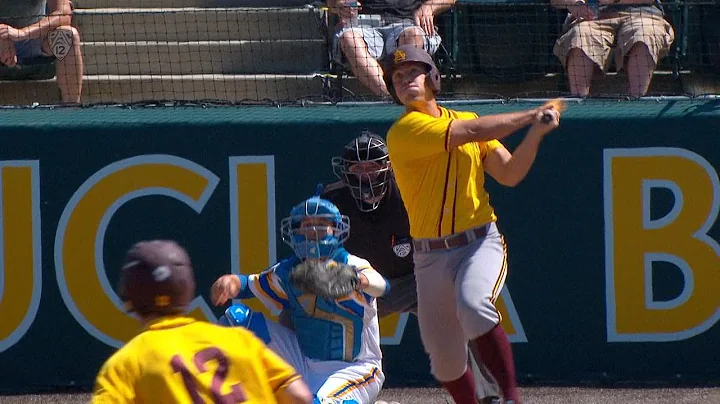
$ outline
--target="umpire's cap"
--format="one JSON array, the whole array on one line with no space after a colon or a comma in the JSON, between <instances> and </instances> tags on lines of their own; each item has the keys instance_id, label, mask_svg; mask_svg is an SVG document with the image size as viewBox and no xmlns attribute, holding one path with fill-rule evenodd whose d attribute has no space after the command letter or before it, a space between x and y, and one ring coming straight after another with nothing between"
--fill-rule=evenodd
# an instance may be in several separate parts
<instances>
[{"instance_id":1,"label":"umpire's cap","mask_svg":"<svg viewBox=\"0 0 720 404\"><path fill-rule=\"evenodd\" d=\"M189 257L185 249L175 242L166 240L142 241L134 245L127 253L124 265L122 266L119 287L119 294L127 310L142 315L153 313L160 314L178 314L184 312L195 295L195 282L193 270Z\"/></svg>"},{"instance_id":2,"label":"umpire's cap","mask_svg":"<svg viewBox=\"0 0 720 404\"><path fill-rule=\"evenodd\" d=\"M420 48L410 45L402 45L386 57L384 65L384 79L388 90L394 99L398 104L402 104L398 98L393 88L392 77L396 68L404 63L415 62L423 63L427 67L428 71L427 79L429 83L429 87L433 90L434 94L440 93L440 74L430 54Z\"/></svg>"}]
</instances>

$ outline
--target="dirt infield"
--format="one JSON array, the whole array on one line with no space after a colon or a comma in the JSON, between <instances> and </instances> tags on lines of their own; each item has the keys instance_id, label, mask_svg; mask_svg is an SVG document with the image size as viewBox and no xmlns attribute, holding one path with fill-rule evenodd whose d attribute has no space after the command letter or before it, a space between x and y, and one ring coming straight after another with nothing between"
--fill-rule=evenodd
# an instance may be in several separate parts
<instances>
[{"instance_id":1,"label":"dirt infield","mask_svg":"<svg viewBox=\"0 0 720 404\"><path fill-rule=\"evenodd\" d=\"M615 404L619 403L628 404L632 403L643 404L691 404L720 403L720 388L654 388L650 389L602 388L548 387L527 387L521 389L526 404ZM445 404L452 403L449 397L439 388L395 388L383 390L380 399L387 401L396 401L402 404ZM0 404L73 404L88 403L89 394L47 394L45 395L6 396L0 396Z\"/></svg>"}]
</instances>

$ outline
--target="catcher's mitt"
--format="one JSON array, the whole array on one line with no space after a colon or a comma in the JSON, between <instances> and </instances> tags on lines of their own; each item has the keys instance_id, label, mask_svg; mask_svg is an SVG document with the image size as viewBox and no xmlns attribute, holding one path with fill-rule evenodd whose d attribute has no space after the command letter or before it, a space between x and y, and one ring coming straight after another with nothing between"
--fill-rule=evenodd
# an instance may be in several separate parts
<instances>
[{"instance_id":1,"label":"catcher's mitt","mask_svg":"<svg viewBox=\"0 0 720 404\"><path fill-rule=\"evenodd\" d=\"M356 267L331 260L324 261L312 260L305 260L294 267L289 276L289 279L292 284L305 293L315 294L323 298L330 299L334 299L348 295L354 290L359 282L359 275Z\"/></svg>"}]
</instances>

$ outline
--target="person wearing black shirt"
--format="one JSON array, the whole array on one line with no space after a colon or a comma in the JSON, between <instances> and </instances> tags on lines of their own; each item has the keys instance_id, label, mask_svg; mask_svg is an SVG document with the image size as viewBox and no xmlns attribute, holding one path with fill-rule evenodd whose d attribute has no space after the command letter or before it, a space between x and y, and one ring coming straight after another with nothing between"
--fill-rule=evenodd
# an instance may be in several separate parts
<instances>
[{"instance_id":1,"label":"person wearing black shirt","mask_svg":"<svg viewBox=\"0 0 720 404\"><path fill-rule=\"evenodd\" d=\"M320 196L336 205L340 211L350 219L351 233L343 246L351 253L368 260L374 268L388 280L391 289L377 300L379 318L390 314L408 312L417 313L417 297L409 219L396 183L388 156L388 149L382 138L369 131L364 131L346 145L342 155L332 159L333 171L340 181L328 185ZM499 403L499 389L480 360L471 359L470 363L474 368L478 394L482 403ZM471 349L476 359L478 353Z\"/></svg>"}]
</instances>

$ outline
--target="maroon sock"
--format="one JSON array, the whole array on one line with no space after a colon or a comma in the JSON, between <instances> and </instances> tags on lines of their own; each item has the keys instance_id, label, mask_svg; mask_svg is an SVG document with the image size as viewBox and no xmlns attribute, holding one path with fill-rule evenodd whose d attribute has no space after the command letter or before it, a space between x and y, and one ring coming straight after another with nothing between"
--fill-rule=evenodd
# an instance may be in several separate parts
<instances>
[{"instance_id":1,"label":"maroon sock","mask_svg":"<svg viewBox=\"0 0 720 404\"><path fill-rule=\"evenodd\" d=\"M474 342L483 362L497 382L503 393L505 400L514 400L518 401L520 397L517 385L514 362L511 345L504 330L500 324L499 324L489 332L475 339Z\"/></svg>"},{"instance_id":2,"label":"maroon sock","mask_svg":"<svg viewBox=\"0 0 720 404\"><path fill-rule=\"evenodd\" d=\"M470 367L468 367L465 373L459 378L455 380L447 382L441 382L442 385L452 397L456 404L476 404L476 394L475 383L472 371Z\"/></svg>"}]
</instances>

